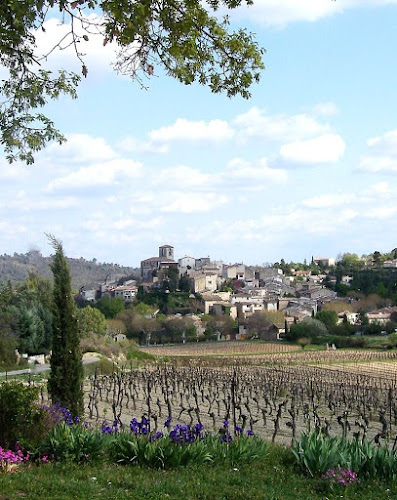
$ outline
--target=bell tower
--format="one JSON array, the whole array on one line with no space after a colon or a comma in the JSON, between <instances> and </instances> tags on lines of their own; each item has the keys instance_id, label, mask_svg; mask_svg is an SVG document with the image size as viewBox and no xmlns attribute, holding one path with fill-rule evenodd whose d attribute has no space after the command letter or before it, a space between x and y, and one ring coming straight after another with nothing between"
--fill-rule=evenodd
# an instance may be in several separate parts
<instances>
[{"instance_id":1,"label":"bell tower","mask_svg":"<svg viewBox=\"0 0 397 500\"><path fill-rule=\"evenodd\" d=\"M163 245L159 247L159 258L163 258L169 260L174 260L174 247L173 247L169 245Z\"/></svg>"}]
</instances>

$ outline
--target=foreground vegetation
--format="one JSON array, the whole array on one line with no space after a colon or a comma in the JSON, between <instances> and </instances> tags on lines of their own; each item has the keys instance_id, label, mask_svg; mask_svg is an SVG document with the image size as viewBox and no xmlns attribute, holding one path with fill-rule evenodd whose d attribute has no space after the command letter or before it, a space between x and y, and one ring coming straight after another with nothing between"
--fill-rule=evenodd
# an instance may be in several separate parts
<instances>
[{"instance_id":1,"label":"foreground vegetation","mask_svg":"<svg viewBox=\"0 0 397 500\"><path fill-rule=\"evenodd\" d=\"M395 499L397 494L396 485L373 481L360 482L349 487L334 488L328 481L308 478L296 471L284 449L272 446L267 460L237 467L218 465L204 465L168 470L156 470L139 467L127 467L110 464L83 465L65 464L61 463L25 466L16 474L0 474L0 490L4 495L2 499L16 500L22 498L30 500L40 500L44 498L53 498L59 500L84 500L89 499L118 500L136 499L143 500L269 500L317 500L341 498L363 500L376 500Z\"/></svg>"},{"instance_id":2,"label":"foreground vegetation","mask_svg":"<svg viewBox=\"0 0 397 500\"><path fill-rule=\"evenodd\" d=\"M38 403L39 388L14 382L3 382L0 387L0 500L55 498L60 500L96 498L111 499L229 499L287 500L292 499L320 500L341 498L374 500L397 497L397 453L392 437L384 442L368 439L365 434L354 437L329 437L319 423L295 438L290 446L275 445L254 435L251 431L225 420L217 431L208 432L201 423L176 425L170 416L160 420L153 415L132 419L127 426L117 418L113 421L94 425L79 419L58 404L47 407Z\"/></svg>"}]
</instances>

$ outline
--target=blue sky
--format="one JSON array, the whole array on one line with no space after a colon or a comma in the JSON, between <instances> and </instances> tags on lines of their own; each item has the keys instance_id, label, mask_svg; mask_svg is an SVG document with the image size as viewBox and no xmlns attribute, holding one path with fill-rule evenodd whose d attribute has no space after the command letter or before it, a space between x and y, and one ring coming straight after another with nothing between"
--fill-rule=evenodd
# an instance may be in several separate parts
<instances>
[{"instance_id":1,"label":"blue sky","mask_svg":"<svg viewBox=\"0 0 397 500\"><path fill-rule=\"evenodd\" d=\"M45 254L52 253L44 233L52 233L62 240L67 255L137 266L142 259L156 255L159 244L173 244L176 256L210 257L227 263L238 261L253 265L284 260L304 261L312 256L334 257L346 251L367 254L376 250L386 252L396 247L397 183L397 54L397 0L262 0L230 14L233 27L244 26L256 33L259 44L268 50L264 58L266 68L258 85L253 86L251 100L214 95L200 85L185 86L165 76L158 67L148 82L149 90L142 90L138 84L114 74L109 64L113 56L113 47L103 48L101 40L87 42L88 77L81 82L78 100L62 99L49 105L46 111L69 140L64 146L51 145L36 157L35 165L9 164L0 156L0 253L25 252L35 247ZM71 54L66 51L54 53L48 67L81 70ZM45 33L38 41L39 48L49 47L62 28L55 19L48 19Z\"/></svg>"}]
</instances>

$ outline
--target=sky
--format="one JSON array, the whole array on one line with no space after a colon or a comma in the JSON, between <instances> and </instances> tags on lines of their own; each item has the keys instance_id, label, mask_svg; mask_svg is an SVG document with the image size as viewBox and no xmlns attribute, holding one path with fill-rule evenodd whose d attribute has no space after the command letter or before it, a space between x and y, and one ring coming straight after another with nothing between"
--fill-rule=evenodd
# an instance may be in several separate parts
<instances>
[{"instance_id":1,"label":"sky","mask_svg":"<svg viewBox=\"0 0 397 500\"><path fill-rule=\"evenodd\" d=\"M230 99L195 84L185 87L155 67L153 76L144 81L147 90L127 78L115 74L111 66L115 50L110 46L103 47L102 40L90 39L85 49L88 75L79 86L77 101L65 97L48 105L45 111L69 140L61 146L52 144L36 156L32 166L19 163L8 164L0 152L0 254L24 253L35 248L48 256L52 251L45 233L51 233L62 241L66 255L137 267L142 260L157 255L160 244L173 245L176 259L186 255L256 265L284 260L298 262L315 257L336 257L348 251L363 255L377 250L384 253L396 247L397 222L397 0L254 0L254 5L229 12L233 28L244 27L255 33L258 43L267 50L263 60L266 67L249 100L238 97ZM37 40L38 49L46 51L66 27L50 16ZM65 67L80 73L82 68L69 50L53 52L47 63L49 68Z\"/></svg>"}]
</instances>

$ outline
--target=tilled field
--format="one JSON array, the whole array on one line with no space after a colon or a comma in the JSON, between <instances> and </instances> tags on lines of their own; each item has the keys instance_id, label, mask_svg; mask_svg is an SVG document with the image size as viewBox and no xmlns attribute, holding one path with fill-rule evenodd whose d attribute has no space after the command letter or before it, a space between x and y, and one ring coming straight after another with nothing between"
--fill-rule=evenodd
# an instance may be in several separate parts
<instances>
[{"instance_id":1,"label":"tilled field","mask_svg":"<svg viewBox=\"0 0 397 500\"><path fill-rule=\"evenodd\" d=\"M279 366L214 368L194 366L178 367L172 364L165 364L150 368L121 372L112 376L92 378L87 385L86 394L89 418L96 422L117 420L127 426L132 418L149 417L153 430L161 430L166 417L171 416L174 423L202 423L209 431L222 428L224 420L228 420L233 429L234 425L277 442L289 442L304 429L318 427L329 435L364 436L381 441L393 440L397 432L397 386L394 375L385 377L357 372L358 364L344 364L340 367L299 365L295 366Z\"/></svg>"},{"instance_id":2,"label":"tilled field","mask_svg":"<svg viewBox=\"0 0 397 500\"><path fill-rule=\"evenodd\" d=\"M232 342L189 343L185 344L156 346L141 347L141 350L157 356L188 356L192 357L201 356L220 356L251 355L281 353L296 351L301 348L292 345L277 343L266 343L243 341L234 341Z\"/></svg>"}]
</instances>

